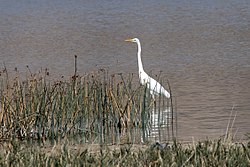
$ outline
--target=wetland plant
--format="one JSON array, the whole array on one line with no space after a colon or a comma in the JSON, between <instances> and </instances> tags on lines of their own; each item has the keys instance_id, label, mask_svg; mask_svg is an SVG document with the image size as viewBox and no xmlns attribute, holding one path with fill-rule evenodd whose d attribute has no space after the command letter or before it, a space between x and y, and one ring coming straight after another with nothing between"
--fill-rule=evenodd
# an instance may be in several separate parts
<instances>
[{"instance_id":1,"label":"wetland plant","mask_svg":"<svg viewBox=\"0 0 250 167\"><path fill-rule=\"evenodd\" d=\"M32 141L44 142L48 139L53 144L66 137L71 138L82 143L121 143L119 142L131 143L143 141L147 141L150 124L151 111L155 108L148 90L144 87L135 83L133 74L126 75L118 74L109 75L107 71L103 69L94 72L81 77L77 75L76 69L73 76L68 80L63 79L55 81L49 79L49 72L46 70L37 74L33 74L30 72L26 79L22 79L17 72L16 76L12 79L9 78L7 70L5 69L1 72L0 81L0 97L1 95L0 120L1 125L0 136L1 140L17 139ZM168 107L170 103L167 100L160 96L158 100ZM175 137L173 132L168 134L168 139ZM173 126L173 115L172 121L168 121L169 126ZM160 117L160 104L158 110Z\"/></svg>"}]
</instances>

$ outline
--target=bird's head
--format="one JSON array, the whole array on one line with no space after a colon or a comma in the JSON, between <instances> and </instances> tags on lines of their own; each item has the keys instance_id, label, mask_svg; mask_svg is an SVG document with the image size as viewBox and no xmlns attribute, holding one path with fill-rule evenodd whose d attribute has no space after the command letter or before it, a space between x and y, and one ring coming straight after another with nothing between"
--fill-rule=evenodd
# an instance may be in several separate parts
<instances>
[{"instance_id":1,"label":"bird's head","mask_svg":"<svg viewBox=\"0 0 250 167\"><path fill-rule=\"evenodd\" d=\"M137 38L133 38L131 39L127 39L124 41L129 42L135 42L135 43L139 42L139 39Z\"/></svg>"}]
</instances>

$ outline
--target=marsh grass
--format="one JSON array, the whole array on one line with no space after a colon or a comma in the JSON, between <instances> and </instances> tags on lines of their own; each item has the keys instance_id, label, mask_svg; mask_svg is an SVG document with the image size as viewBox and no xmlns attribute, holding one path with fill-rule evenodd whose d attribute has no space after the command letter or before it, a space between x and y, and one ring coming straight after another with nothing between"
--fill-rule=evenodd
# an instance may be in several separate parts
<instances>
[{"instance_id":1,"label":"marsh grass","mask_svg":"<svg viewBox=\"0 0 250 167\"><path fill-rule=\"evenodd\" d=\"M123 143L148 142L148 129L150 129L150 117L152 109L156 107L147 89L139 84L135 84L135 78L133 74L124 75L122 74L114 74L110 75L104 68L83 76L78 76L76 66L74 74L70 79L53 80L49 79L49 71L45 70L37 74L33 74L28 67L28 74L25 79L21 78L17 70L14 78L10 79L6 68L1 71L0 82L1 109L0 116L1 129L0 134L0 139L3 141L17 138L21 140L26 140L32 142L36 141L41 144L49 141L53 144L58 142L66 137L81 143ZM165 106L169 107L170 103L160 95L157 102L167 104ZM175 137L173 132L168 133L168 139ZM168 121L169 126L173 126L173 118L172 121ZM160 104L157 110L160 114ZM75 56L75 67L77 63Z\"/></svg>"},{"instance_id":2,"label":"marsh grass","mask_svg":"<svg viewBox=\"0 0 250 167\"><path fill-rule=\"evenodd\" d=\"M0 166L79 166L179 166L195 166L199 167L208 166L212 166L245 167L250 165L250 147L243 143L237 144L228 143L221 140L209 140L188 144L182 144L175 141L163 148L154 145L146 146L132 144L120 145L107 145L103 146L99 145L79 145L76 147L73 145L68 145L67 142L51 147L45 147L27 146L17 141L13 140L10 143L1 145L2 151L0 154Z\"/></svg>"}]
</instances>

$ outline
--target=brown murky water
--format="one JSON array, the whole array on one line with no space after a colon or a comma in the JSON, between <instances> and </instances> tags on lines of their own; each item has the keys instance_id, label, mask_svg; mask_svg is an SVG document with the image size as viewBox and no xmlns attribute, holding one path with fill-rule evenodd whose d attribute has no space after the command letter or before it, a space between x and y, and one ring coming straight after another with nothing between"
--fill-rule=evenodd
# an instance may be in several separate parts
<instances>
[{"instance_id":1,"label":"brown murky water","mask_svg":"<svg viewBox=\"0 0 250 167\"><path fill-rule=\"evenodd\" d=\"M148 73L157 74L162 71L161 75L165 76L170 80L173 93L177 100L178 120L178 134L181 139L188 140L208 137L212 138L220 136L225 133L231 111L238 113L234 125L234 131L238 139L244 138L244 134L250 131L250 1L246 0L213 1L156 1L147 0L131 1L112 0L104 2L100 0L88 1L46 0L42 1L38 0L10 0L1 2L0 9L0 57L1 67L4 63L9 70L16 67L22 72L26 71L27 64L34 73L43 68L48 68L52 74L57 77L62 75L69 76L74 72L74 55L78 55L78 70L81 75L100 68L108 68L110 72L137 73L136 45L126 43L122 41L129 37L137 37L141 39L144 68Z\"/></svg>"}]
</instances>

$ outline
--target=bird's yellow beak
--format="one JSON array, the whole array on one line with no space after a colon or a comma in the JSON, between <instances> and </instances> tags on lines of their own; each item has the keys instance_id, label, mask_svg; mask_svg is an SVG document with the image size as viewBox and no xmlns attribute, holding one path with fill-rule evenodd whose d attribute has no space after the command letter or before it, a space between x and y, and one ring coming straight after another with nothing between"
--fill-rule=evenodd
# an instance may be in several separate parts
<instances>
[{"instance_id":1,"label":"bird's yellow beak","mask_svg":"<svg viewBox=\"0 0 250 167\"><path fill-rule=\"evenodd\" d=\"M127 39L124 41L129 42L133 42L133 40L131 39Z\"/></svg>"}]
</instances>

